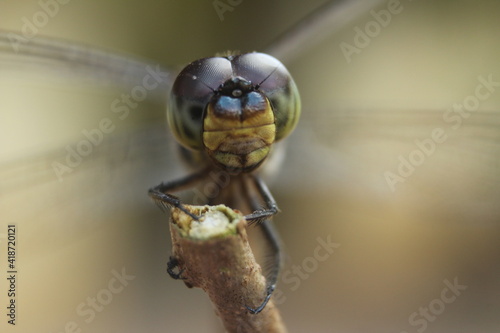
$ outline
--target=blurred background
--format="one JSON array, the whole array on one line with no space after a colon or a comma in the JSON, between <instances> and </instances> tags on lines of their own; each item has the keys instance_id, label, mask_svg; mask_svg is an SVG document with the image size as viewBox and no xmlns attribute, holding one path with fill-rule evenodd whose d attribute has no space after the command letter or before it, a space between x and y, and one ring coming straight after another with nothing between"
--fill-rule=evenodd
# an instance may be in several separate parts
<instances>
[{"instance_id":1,"label":"blurred background","mask_svg":"<svg viewBox=\"0 0 500 333\"><path fill-rule=\"evenodd\" d=\"M315 45L299 46L300 54L285 63L300 89L304 111L297 130L289 139L285 164L269 185L282 211L275 219L287 256L277 299L289 332L498 332L500 304L500 86L492 84L490 93L468 117L453 111L453 105L472 100L481 85L480 77L500 83L500 49L498 41L500 3L496 1L420 1L402 1L386 26L372 31L363 45L357 31L376 25L376 16L367 9L353 21ZM11 56L2 58L0 83L1 269L6 273L5 240L8 224L18 225L18 332L63 332L72 321L84 332L223 332L206 295L169 278L165 271L171 245L166 216L146 196L147 188L185 173L175 154L165 124L165 91L153 91L121 120L111 104L132 90L134 85L113 85L121 70L110 79L104 66L90 69L76 60L71 64ZM35 35L56 38L150 61L176 71L192 60L226 50L261 51L325 1L244 1L219 16L212 1L168 1L75 1L60 5L45 23L41 1L2 1L0 27L22 36L37 21ZM112 120L113 130L59 182L52 163L65 163L66 155L86 138L82 131L96 129L104 118ZM427 143L435 129L442 129L447 138L425 156L414 140ZM451 303L442 300L443 290L455 281L467 287ZM120 292L109 293L109 283L122 271L131 277ZM326 258L315 249L328 240L338 245ZM401 177L402 163L413 160L413 172ZM6 304L7 280L0 279L1 303ZM357 47L347 60L340 45ZM387 172L402 178L390 186ZM100 302L94 312L90 311L93 297ZM388 3L382 3L374 11L388 10ZM13 330L3 319L0 325Z\"/></svg>"}]
</instances>

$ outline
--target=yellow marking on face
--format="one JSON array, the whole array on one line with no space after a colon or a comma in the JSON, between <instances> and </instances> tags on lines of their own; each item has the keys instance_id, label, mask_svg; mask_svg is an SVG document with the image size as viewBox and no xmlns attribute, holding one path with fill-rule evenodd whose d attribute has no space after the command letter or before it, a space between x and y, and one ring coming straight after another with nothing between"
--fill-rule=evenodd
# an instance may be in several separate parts
<instances>
[{"instance_id":1,"label":"yellow marking on face","mask_svg":"<svg viewBox=\"0 0 500 333\"><path fill-rule=\"evenodd\" d=\"M220 164L233 169L252 168L258 165L266 158L271 148L267 146L262 148L258 149L247 155L246 155L244 159L240 155L236 155L231 153L215 152L212 157Z\"/></svg>"},{"instance_id":2,"label":"yellow marking on face","mask_svg":"<svg viewBox=\"0 0 500 333\"><path fill-rule=\"evenodd\" d=\"M250 169L260 164L267 156L270 150L270 146L274 143L276 135L276 127L274 121L274 113L267 99L266 99L262 109L256 110L237 110L240 112L217 114L210 103L207 107L207 112L204 121L203 143L209 155L218 163L229 168L240 169Z\"/></svg>"},{"instance_id":3,"label":"yellow marking on face","mask_svg":"<svg viewBox=\"0 0 500 333\"><path fill-rule=\"evenodd\" d=\"M210 150L219 150L225 152L231 152L244 154L266 145L270 145L274 142L275 134L275 125L273 124L256 127L235 129L236 130L206 131L203 134L204 145Z\"/></svg>"}]
</instances>

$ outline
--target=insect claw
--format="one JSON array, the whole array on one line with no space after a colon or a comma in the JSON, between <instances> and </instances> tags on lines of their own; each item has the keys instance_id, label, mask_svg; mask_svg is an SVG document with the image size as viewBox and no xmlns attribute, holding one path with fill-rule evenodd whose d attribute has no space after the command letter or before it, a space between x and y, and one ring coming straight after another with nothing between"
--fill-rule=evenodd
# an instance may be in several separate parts
<instances>
[{"instance_id":1,"label":"insect claw","mask_svg":"<svg viewBox=\"0 0 500 333\"><path fill-rule=\"evenodd\" d=\"M248 306L245 305L245 308L252 314L257 314L261 312L265 307L270 299L274 290L275 290L275 286L274 284L268 287L266 296L263 302L256 308L252 308Z\"/></svg>"},{"instance_id":2,"label":"insect claw","mask_svg":"<svg viewBox=\"0 0 500 333\"><path fill-rule=\"evenodd\" d=\"M198 221L200 220L201 216L194 214L187 209L184 205L180 204L178 207L181 211L190 216L193 220Z\"/></svg>"}]
</instances>

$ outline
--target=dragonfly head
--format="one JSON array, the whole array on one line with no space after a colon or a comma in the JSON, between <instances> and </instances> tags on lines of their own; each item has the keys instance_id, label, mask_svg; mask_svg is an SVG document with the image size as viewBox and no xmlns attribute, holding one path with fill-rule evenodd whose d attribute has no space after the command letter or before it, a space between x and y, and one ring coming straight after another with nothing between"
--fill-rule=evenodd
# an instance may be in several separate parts
<instances>
[{"instance_id":1,"label":"dragonfly head","mask_svg":"<svg viewBox=\"0 0 500 333\"><path fill-rule=\"evenodd\" d=\"M247 53L247 54L199 59L185 67L178 76L173 86L167 115L170 127L176 138L183 146L195 150L204 150L214 163L231 172L249 172L261 165L268 155L274 142L283 138L294 130L300 115L300 99L296 85L287 70L277 59L263 53Z\"/></svg>"}]
</instances>

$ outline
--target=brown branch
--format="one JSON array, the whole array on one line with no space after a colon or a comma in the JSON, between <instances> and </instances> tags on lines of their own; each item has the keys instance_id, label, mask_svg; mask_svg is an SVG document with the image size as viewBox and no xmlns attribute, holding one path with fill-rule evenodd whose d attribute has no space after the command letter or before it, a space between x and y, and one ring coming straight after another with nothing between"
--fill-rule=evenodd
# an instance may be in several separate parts
<instances>
[{"instance_id":1,"label":"brown branch","mask_svg":"<svg viewBox=\"0 0 500 333\"><path fill-rule=\"evenodd\" d=\"M262 312L258 314L251 314L244 306L255 307L260 305L266 294L266 284L260 268L256 261L248 243L246 231L246 222L243 216L225 206L186 206L192 213L203 216L198 223L189 216L178 209L172 209L172 219L170 225L173 247L173 255L177 258L184 281L188 287L200 287L207 293L213 304L217 314L228 332L260 332L281 333L286 331L280 315L271 299Z\"/></svg>"}]
</instances>

